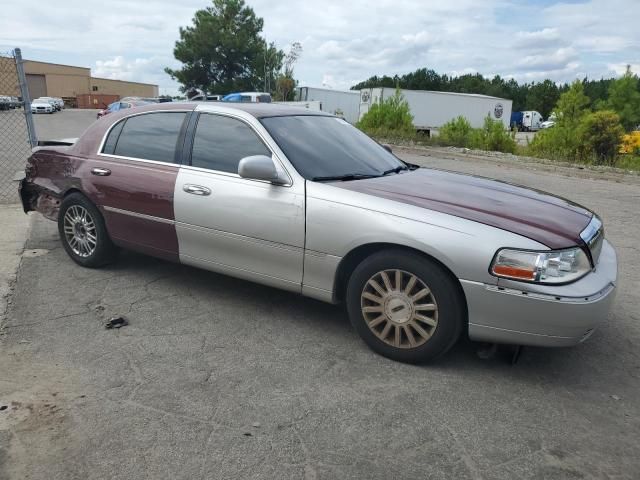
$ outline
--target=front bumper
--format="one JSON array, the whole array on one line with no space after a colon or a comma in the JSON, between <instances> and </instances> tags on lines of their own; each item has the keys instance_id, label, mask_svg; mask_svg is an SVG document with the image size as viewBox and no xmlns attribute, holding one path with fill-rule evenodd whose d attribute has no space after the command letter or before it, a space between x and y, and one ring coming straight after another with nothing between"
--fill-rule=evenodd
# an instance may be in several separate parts
<instances>
[{"instance_id":1,"label":"front bumper","mask_svg":"<svg viewBox=\"0 0 640 480\"><path fill-rule=\"evenodd\" d=\"M600 323L606 319L615 296L615 287L617 279L617 260L615 250L605 239L596 269L581 279L571 284L560 286L547 286L528 284L512 281L499 281L497 285L461 280L467 301L469 316L469 336L471 340L499 343L540 346L571 346L586 340Z\"/></svg>"}]
</instances>

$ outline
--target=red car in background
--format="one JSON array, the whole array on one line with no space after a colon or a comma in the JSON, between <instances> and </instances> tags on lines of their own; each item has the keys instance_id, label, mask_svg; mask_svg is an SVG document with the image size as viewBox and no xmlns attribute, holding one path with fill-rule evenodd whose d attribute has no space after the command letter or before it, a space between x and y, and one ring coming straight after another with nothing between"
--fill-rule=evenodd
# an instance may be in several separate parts
<instances>
[{"instance_id":1,"label":"red car in background","mask_svg":"<svg viewBox=\"0 0 640 480\"><path fill-rule=\"evenodd\" d=\"M105 109L98 111L97 116L98 119L110 113L125 109L149 104L151 102L140 100L136 100L132 101L119 101L112 103Z\"/></svg>"}]
</instances>

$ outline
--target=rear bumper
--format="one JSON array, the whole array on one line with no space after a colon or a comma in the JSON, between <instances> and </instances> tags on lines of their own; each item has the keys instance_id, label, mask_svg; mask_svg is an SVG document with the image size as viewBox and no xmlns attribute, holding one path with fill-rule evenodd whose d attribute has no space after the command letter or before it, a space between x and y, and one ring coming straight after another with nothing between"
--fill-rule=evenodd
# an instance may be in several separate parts
<instances>
[{"instance_id":1,"label":"rear bumper","mask_svg":"<svg viewBox=\"0 0 640 480\"><path fill-rule=\"evenodd\" d=\"M617 279L617 260L614 248L605 240L597 267L594 271L572 284L554 287L533 285L516 282L508 282L502 285L489 285L481 283L461 280L467 301L469 316L469 336L472 340L489 342L539 346L570 346L580 343L588 338L602 321L606 320L615 296L615 287Z\"/></svg>"}]
</instances>

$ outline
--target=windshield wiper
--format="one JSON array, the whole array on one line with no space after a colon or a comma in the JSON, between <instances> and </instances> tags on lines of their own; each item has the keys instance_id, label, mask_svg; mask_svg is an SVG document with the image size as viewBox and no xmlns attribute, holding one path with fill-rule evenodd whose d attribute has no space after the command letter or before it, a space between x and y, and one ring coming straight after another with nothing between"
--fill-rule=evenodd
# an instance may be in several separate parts
<instances>
[{"instance_id":1,"label":"windshield wiper","mask_svg":"<svg viewBox=\"0 0 640 480\"><path fill-rule=\"evenodd\" d=\"M313 181L346 181L362 179L373 178L379 177L381 175L373 174L352 173L348 174L339 175L331 176L318 176L311 179Z\"/></svg>"},{"instance_id":2,"label":"windshield wiper","mask_svg":"<svg viewBox=\"0 0 640 480\"><path fill-rule=\"evenodd\" d=\"M405 165L401 165L399 166L385 171L380 175L384 176L393 173L398 173L401 171L406 170L409 168Z\"/></svg>"}]
</instances>

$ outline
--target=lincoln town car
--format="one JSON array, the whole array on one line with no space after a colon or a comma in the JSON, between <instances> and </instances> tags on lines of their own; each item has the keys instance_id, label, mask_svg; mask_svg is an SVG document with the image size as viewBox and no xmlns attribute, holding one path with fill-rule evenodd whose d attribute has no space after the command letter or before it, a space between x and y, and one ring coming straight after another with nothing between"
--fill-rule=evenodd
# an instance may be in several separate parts
<instances>
[{"instance_id":1,"label":"lincoln town car","mask_svg":"<svg viewBox=\"0 0 640 480\"><path fill-rule=\"evenodd\" d=\"M373 350L394 360L422 363L444 354L462 335L481 342L542 346L571 346L584 341L607 316L613 300L617 278L616 252L606 238L601 218L587 208L551 194L495 180L412 165L343 120L333 115L284 105L229 103L175 103L151 105L115 112L96 122L75 142L53 142L34 149L19 189L25 211L36 211L57 223L61 242L71 259L83 267L96 268L114 261L121 248L225 274L345 306L354 329Z\"/></svg>"}]
</instances>

